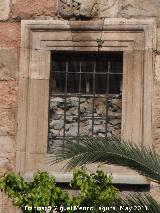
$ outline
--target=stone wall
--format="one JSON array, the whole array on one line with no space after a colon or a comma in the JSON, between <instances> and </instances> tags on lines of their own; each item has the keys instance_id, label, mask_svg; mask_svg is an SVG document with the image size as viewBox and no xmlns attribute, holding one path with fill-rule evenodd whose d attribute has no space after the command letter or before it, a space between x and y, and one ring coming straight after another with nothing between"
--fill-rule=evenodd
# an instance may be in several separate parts
<instances>
[{"instance_id":1,"label":"stone wall","mask_svg":"<svg viewBox=\"0 0 160 213\"><path fill-rule=\"evenodd\" d=\"M108 101L103 97L81 97L79 100L79 97L69 97L65 99L64 97L53 97L51 94L50 103L50 110L49 133L49 152L52 152L52 149L55 149L56 144L63 144L63 137L76 136L80 134L82 136L105 137L110 137L115 136L120 137L121 121L121 95L115 94L117 95L110 95ZM66 116L64 116L64 111L66 112ZM79 112L77 111L79 107Z\"/></svg>"},{"instance_id":2,"label":"stone wall","mask_svg":"<svg viewBox=\"0 0 160 213\"><path fill-rule=\"evenodd\" d=\"M16 134L17 126L17 110L18 100L17 96L18 88L18 84L20 45L20 26L21 20L30 19L75 19L100 19L113 17L138 18L155 17L157 21L157 27L160 27L160 0L102 0L90 1L89 5L86 0L67 0L67 6L66 1L58 0L0 0L0 175L7 170L15 169ZM153 96L154 100L153 109L153 130L154 146L158 153L160 152L160 73L160 61L159 42L156 53L154 80L154 92ZM9 210L10 206L5 204L2 194L0 196L0 206L2 203L4 208L0 208L0 213L13 212L15 210ZM158 190L160 191L157 186L153 185L152 193L158 197ZM158 29L157 33L158 43L160 39L160 30Z\"/></svg>"}]
</instances>

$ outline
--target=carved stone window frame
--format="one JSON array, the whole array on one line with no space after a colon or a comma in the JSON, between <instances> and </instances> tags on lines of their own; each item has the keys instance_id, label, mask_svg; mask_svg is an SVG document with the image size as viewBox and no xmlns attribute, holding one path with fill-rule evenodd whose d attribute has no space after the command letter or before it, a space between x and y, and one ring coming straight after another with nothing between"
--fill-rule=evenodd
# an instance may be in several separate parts
<instances>
[{"instance_id":1,"label":"carved stone window frame","mask_svg":"<svg viewBox=\"0 0 160 213\"><path fill-rule=\"evenodd\" d=\"M138 144L152 145L152 101L153 79L153 70L154 50L156 50L156 22L152 19L138 19L109 18L99 21L73 21L49 20L28 20L22 21L21 30L21 51L20 62L19 85L18 123L16 158L16 165L17 171L24 172L34 171L38 169L46 169L46 163L45 158L47 155L48 128L48 113L49 91L50 63L50 59L51 51L61 50L64 51L123 51L124 59L123 64L124 68L122 102L122 137ZM99 48L95 39L100 39L104 41L103 46Z\"/></svg>"}]
</instances>

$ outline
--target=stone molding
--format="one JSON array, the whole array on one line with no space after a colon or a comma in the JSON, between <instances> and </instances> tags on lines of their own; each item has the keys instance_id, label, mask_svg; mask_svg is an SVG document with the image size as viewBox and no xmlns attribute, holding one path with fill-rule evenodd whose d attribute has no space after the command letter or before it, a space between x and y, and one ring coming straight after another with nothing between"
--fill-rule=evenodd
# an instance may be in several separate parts
<instances>
[{"instance_id":1,"label":"stone molding","mask_svg":"<svg viewBox=\"0 0 160 213\"><path fill-rule=\"evenodd\" d=\"M112 177L112 184L130 185L132 186L137 185L149 186L150 184L149 179L148 181L146 177L139 175L140 176L134 175L126 175L110 174ZM49 172L49 174L55 177L55 179L56 183L65 184L69 184L73 178L73 174L69 173L59 173ZM35 175L31 172L29 173L25 173L23 176L24 179L28 182L34 181L33 180L33 175Z\"/></svg>"},{"instance_id":2,"label":"stone molding","mask_svg":"<svg viewBox=\"0 0 160 213\"><path fill-rule=\"evenodd\" d=\"M16 157L16 167L18 171L24 172L33 171L39 169L45 169L52 170L50 166L48 169L44 163L47 154L48 126L48 110L49 88L50 64L50 51L64 50L71 51L124 51L124 72L122 126L122 136L139 144L143 142L146 145L152 145L152 98L153 76L153 51L156 50L156 22L152 19L144 19L138 20L136 19L110 18L103 21L73 21L49 20L44 21L34 20L28 20L22 21L21 32L21 49L20 68L19 91L18 122L17 144ZM96 41L97 38L102 39L104 43L100 49Z\"/></svg>"}]
</instances>

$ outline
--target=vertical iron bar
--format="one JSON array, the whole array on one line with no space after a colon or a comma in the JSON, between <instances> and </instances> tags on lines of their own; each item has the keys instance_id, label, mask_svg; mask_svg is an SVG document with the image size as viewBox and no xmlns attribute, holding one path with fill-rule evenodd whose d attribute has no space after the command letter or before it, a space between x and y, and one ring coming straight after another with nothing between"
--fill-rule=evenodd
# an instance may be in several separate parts
<instances>
[{"instance_id":1,"label":"vertical iron bar","mask_svg":"<svg viewBox=\"0 0 160 213\"><path fill-rule=\"evenodd\" d=\"M93 99L92 112L92 138L94 134L93 135L94 131L94 112L95 98L95 80L96 66L96 60L94 60L94 64L93 77Z\"/></svg>"},{"instance_id":2,"label":"vertical iron bar","mask_svg":"<svg viewBox=\"0 0 160 213\"><path fill-rule=\"evenodd\" d=\"M106 73L107 77L107 83L106 98L106 138L107 138L108 124L108 117L109 103L108 99L109 97L109 86L110 80L109 76L110 78L109 74L110 76L111 63L109 59L107 62L107 75Z\"/></svg>"},{"instance_id":3,"label":"vertical iron bar","mask_svg":"<svg viewBox=\"0 0 160 213\"><path fill-rule=\"evenodd\" d=\"M65 98L64 113L64 125L63 140L63 148L64 150L64 145L65 135L66 121L66 111L67 99L66 101L67 97L67 92L68 82L67 84L68 76L68 62L67 60L66 65L65 80L66 84L65 85L65 97L63 98Z\"/></svg>"},{"instance_id":4,"label":"vertical iron bar","mask_svg":"<svg viewBox=\"0 0 160 213\"><path fill-rule=\"evenodd\" d=\"M79 97L78 111L78 142L79 144L80 130L80 105L81 91L81 71L82 69L81 68L82 64L80 60L80 74L79 78L80 76L79 83L79 95L78 99Z\"/></svg>"}]
</instances>

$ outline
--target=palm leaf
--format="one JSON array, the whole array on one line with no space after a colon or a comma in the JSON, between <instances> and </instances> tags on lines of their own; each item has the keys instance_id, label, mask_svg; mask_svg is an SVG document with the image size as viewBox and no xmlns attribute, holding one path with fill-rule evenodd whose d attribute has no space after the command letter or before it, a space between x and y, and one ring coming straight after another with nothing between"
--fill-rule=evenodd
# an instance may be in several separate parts
<instances>
[{"instance_id":1,"label":"palm leaf","mask_svg":"<svg viewBox=\"0 0 160 213\"><path fill-rule=\"evenodd\" d=\"M71 159L66 165L66 170L70 170L78 166L81 166L87 164L100 162L98 163L105 163L128 167L137 171L141 174L157 182L160 182L160 157L155 152L152 148L147 148L142 146L138 146L133 143L127 143L120 139L114 138L100 138L86 137L82 137L78 139L78 144L76 138L74 138L67 140L63 147L58 147L50 156L50 163L53 164L67 159Z\"/></svg>"},{"instance_id":2,"label":"palm leaf","mask_svg":"<svg viewBox=\"0 0 160 213\"><path fill-rule=\"evenodd\" d=\"M148 211L150 213L160 213L160 205L157 201L153 199L151 195L147 193L134 193L133 195L129 195L127 196L123 195L116 204L117 209L119 209L123 212L126 212L121 210L123 210L128 207L133 209L132 210L131 212L136 212L146 213ZM136 210L137 208L137 211Z\"/></svg>"}]
</instances>

